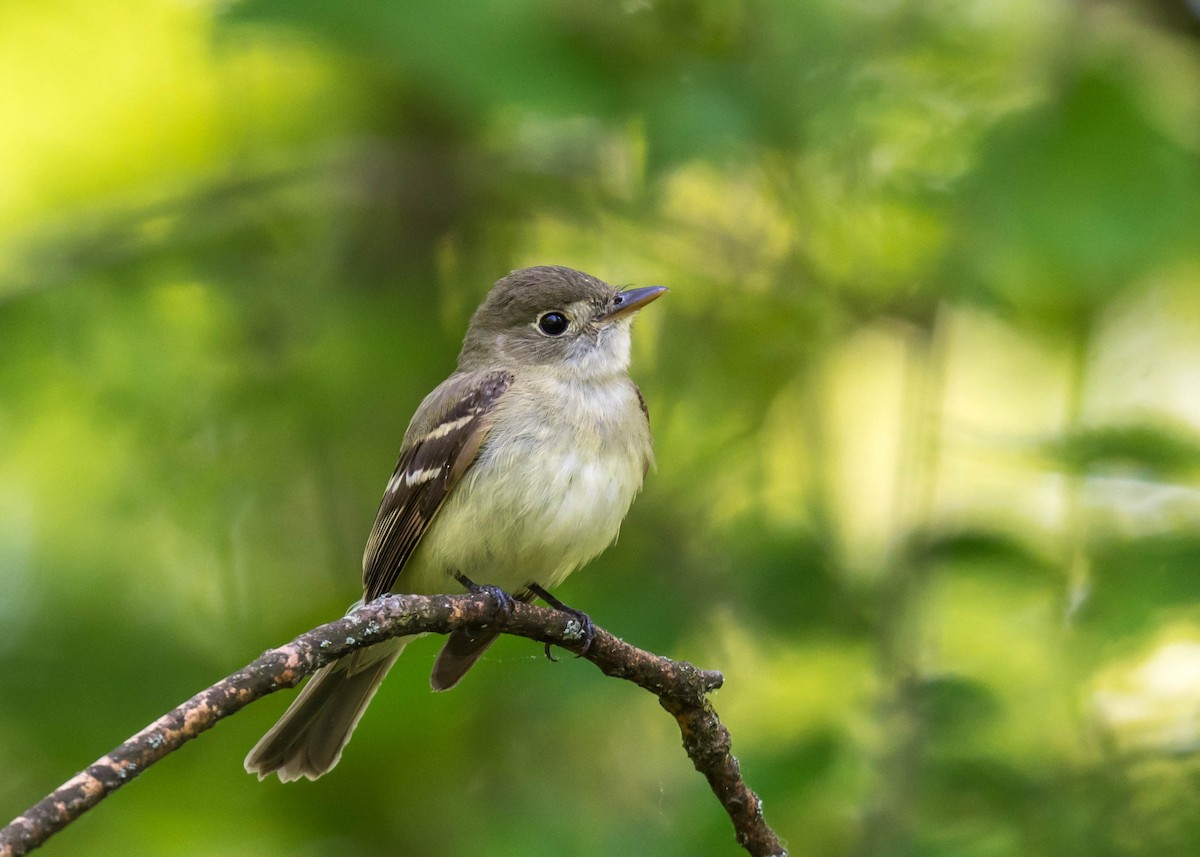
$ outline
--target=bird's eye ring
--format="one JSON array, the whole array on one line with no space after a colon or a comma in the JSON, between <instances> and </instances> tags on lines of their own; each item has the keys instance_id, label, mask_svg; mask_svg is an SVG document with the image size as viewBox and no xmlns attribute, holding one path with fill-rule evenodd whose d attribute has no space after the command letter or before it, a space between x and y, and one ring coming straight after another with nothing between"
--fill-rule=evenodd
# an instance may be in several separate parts
<instances>
[{"instance_id":1,"label":"bird's eye ring","mask_svg":"<svg viewBox=\"0 0 1200 857\"><path fill-rule=\"evenodd\" d=\"M539 330L543 333L550 336L558 336L564 333L568 329L569 323L569 319L564 313L557 311L551 311L545 313L538 318L537 325Z\"/></svg>"}]
</instances>

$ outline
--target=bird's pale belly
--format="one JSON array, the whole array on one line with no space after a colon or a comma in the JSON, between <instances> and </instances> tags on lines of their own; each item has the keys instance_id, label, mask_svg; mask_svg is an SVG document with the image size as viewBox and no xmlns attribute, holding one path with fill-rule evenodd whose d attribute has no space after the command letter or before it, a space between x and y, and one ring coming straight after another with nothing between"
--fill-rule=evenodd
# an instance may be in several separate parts
<instances>
[{"instance_id":1,"label":"bird's pale belly","mask_svg":"<svg viewBox=\"0 0 1200 857\"><path fill-rule=\"evenodd\" d=\"M458 590L448 577L451 570L460 572L477 583L493 584L514 592L533 582L550 589L614 541L621 523L643 480L644 455L634 444L622 443L608 450L574 442L564 451L548 449L544 438L530 438L528 444L515 444L503 455L491 449L477 462L440 511L395 586L396 591L441 592Z\"/></svg>"}]
</instances>

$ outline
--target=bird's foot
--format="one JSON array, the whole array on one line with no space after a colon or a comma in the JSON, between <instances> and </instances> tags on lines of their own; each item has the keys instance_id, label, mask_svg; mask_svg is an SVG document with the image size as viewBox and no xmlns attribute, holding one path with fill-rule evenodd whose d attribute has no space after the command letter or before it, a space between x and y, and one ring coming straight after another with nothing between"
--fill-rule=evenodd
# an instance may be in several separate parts
<instances>
[{"instance_id":1,"label":"bird's foot","mask_svg":"<svg viewBox=\"0 0 1200 857\"><path fill-rule=\"evenodd\" d=\"M554 609L567 614L575 618L579 625L579 630L582 647L575 657L581 657L588 652L593 642L596 631L594 623L588 614L567 605L537 584L531 584L526 587L528 592L542 600ZM545 643L545 656L554 663L558 660L551 654L551 643Z\"/></svg>"},{"instance_id":2,"label":"bird's foot","mask_svg":"<svg viewBox=\"0 0 1200 857\"><path fill-rule=\"evenodd\" d=\"M460 572L454 571L453 576L472 594L478 595L482 594L490 596L497 604L497 613L499 621L502 625L511 616L514 606L514 597L496 585L483 585L475 583Z\"/></svg>"}]
</instances>

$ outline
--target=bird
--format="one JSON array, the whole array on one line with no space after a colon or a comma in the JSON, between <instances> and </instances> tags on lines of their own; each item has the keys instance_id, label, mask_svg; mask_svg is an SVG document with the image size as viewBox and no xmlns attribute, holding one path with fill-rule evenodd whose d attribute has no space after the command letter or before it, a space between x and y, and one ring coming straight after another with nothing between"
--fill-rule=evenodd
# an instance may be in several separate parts
<instances>
[{"instance_id":1,"label":"bird","mask_svg":"<svg viewBox=\"0 0 1200 857\"><path fill-rule=\"evenodd\" d=\"M387 593L445 594L493 587L526 602L537 596L558 609L572 610L548 592L612 543L655 458L644 396L629 375L632 318L668 290L662 286L619 289L587 273L559 265L517 269L496 282L470 320L454 372L425 398L410 421L363 553L363 604ZM282 781L316 779L333 769L378 687L412 637L400 637L359 650L319 669L278 721L245 757L245 769L262 779L274 773ZM434 691L453 688L498 636L498 631L451 632L436 658L430 681Z\"/></svg>"}]
</instances>

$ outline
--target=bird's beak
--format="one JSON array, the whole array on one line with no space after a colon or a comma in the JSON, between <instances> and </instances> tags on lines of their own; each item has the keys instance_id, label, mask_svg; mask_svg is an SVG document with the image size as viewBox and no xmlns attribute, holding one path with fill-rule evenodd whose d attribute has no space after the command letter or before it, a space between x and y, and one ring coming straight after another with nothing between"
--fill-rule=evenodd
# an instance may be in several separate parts
<instances>
[{"instance_id":1,"label":"bird's beak","mask_svg":"<svg viewBox=\"0 0 1200 857\"><path fill-rule=\"evenodd\" d=\"M619 292L616 296L612 306L604 317L604 321L612 321L625 316L630 316L668 291L665 286L652 286L640 288L629 289Z\"/></svg>"}]
</instances>

